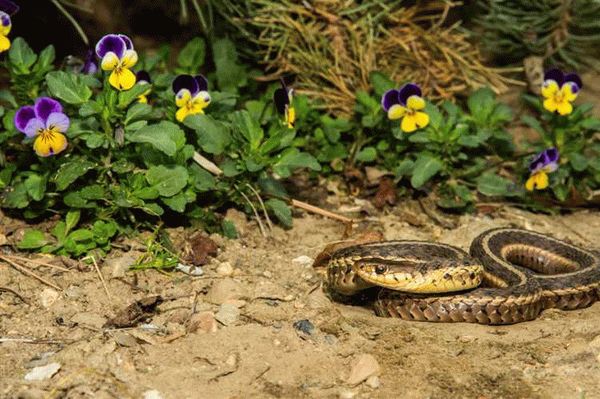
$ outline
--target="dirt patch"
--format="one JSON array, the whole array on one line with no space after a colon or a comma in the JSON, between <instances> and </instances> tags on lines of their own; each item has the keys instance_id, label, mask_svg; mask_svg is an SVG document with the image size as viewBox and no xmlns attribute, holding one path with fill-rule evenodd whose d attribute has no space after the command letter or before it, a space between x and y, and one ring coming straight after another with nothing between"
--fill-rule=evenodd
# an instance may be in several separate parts
<instances>
[{"instance_id":1,"label":"dirt patch","mask_svg":"<svg viewBox=\"0 0 600 399\"><path fill-rule=\"evenodd\" d=\"M109 268L102 268L110 295L110 300L94 270L65 272L41 267L35 271L65 290L58 293L5 264L0 264L0 286L12 288L30 304L9 291L0 291L0 398L139 398L149 390L157 390L163 398L339 398L401 397L406 398L529 398L600 397L600 304L572 312L546 311L536 321L501 327L460 324L433 324L378 318L367 308L334 302L321 290L322 277L302 256L315 258L325 244L342 238L343 226L318 217L306 216L296 219L293 230L275 229L270 239L263 239L252 222L238 241L212 237L221 248L217 257L204 267L204 276L192 277L181 273L163 274L153 271L130 273L112 278ZM504 207L487 216L465 215L449 221L456 228L442 228L412 206L404 204L390 212L367 218L360 227L382 231L386 239L418 239L435 240L467 248L473 238L487 228L502 226L516 226L540 231L587 246L593 246L600 235L600 214L586 211L559 217L532 214ZM147 322L130 328L104 328L105 323L134 301L157 295L163 299ZM356 386L347 385L348 376L362 354L373 355L381 367L378 376ZM23 377L35 367L59 362L61 368L53 377L40 381L26 381Z\"/></svg>"}]
</instances>

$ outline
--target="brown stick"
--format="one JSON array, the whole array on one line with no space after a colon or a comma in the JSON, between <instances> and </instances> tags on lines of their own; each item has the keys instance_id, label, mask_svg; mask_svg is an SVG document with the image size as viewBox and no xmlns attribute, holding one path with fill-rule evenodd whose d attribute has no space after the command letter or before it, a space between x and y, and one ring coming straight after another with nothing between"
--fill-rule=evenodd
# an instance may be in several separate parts
<instances>
[{"instance_id":1,"label":"brown stick","mask_svg":"<svg viewBox=\"0 0 600 399\"><path fill-rule=\"evenodd\" d=\"M291 201L291 205L298 208L333 219L340 221L346 224L352 224L354 220L323 209L298 200L292 199Z\"/></svg>"},{"instance_id":2,"label":"brown stick","mask_svg":"<svg viewBox=\"0 0 600 399\"><path fill-rule=\"evenodd\" d=\"M4 257L0 257L0 259L7 263L16 269L24 274L28 275L49 286L59 291L63 291L63 289L56 285L41 277L24 267L9 259Z\"/></svg>"},{"instance_id":3,"label":"brown stick","mask_svg":"<svg viewBox=\"0 0 600 399\"><path fill-rule=\"evenodd\" d=\"M215 164L197 152L194 152L193 159L193 160L206 170L215 175L218 176L223 174L223 171Z\"/></svg>"},{"instance_id":4,"label":"brown stick","mask_svg":"<svg viewBox=\"0 0 600 399\"><path fill-rule=\"evenodd\" d=\"M45 262L40 261L35 259L31 259L19 256L13 255L2 255L4 256L0 256L0 259L5 258L9 258L17 260L24 262L28 262L34 264L51 268L65 272L72 272L71 270L66 268Z\"/></svg>"},{"instance_id":5,"label":"brown stick","mask_svg":"<svg viewBox=\"0 0 600 399\"><path fill-rule=\"evenodd\" d=\"M10 288L6 287L0 287L0 291L10 292L11 293L17 297L24 303L28 304L29 306L30 302L29 301L16 291Z\"/></svg>"},{"instance_id":6,"label":"brown stick","mask_svg":"<svg viewBox=\"0 0 600 399\"><path fill-rule=\"evenodd\" d=\"M83 260L87 259L91 259L95 269L97 273L102 284L106 294L110 302L111 301L112 303L112 297L109 291L103 276L94 257L92 256L88 256L88 257L81 259Z\"/></svg>"}]
</instances>

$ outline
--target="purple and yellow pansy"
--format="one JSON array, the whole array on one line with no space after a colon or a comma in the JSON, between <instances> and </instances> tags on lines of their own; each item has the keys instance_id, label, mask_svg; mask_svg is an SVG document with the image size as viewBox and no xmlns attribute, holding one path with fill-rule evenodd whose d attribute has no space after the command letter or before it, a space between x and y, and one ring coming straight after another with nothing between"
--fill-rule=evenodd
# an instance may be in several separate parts
<instances>
[{"instance_id":1,"label":"purple and yellow pansy","mask_svg":"<svg viewBox=\"0 0 600 399\"><path fill-rule=\"evenodd\" d=\"M8 34L10 33L12 26L11 16L15 14L19 9L18 5L13 2L9 0L2 0L0 3L0 53L6 51L10 49L11 43Z\"/></svg>"},{"instance_id":2,"label":"purple and yellow pansy","mask_svg":"<svg viewBox=\"0 0 600 399\"><path fill-rule=\"evenodd\" d=\"M175 94L175 101L178 108L176 115L176 119L181 123L188 115L199 114L203 114L205 108L211 103L211 97L208 91L208 81L204 76L200 75L193 76L189 75L178 75L172 83L172 89Z\"/></svg>"},{"instance_id":3,"label":"purple and yellow pansy","mask_svg":"<svg viewBox=\"0 0 600 399\"><path fill-rule=\"evenodd\" d=\"M283 116L284 122L288 128L293 128L295 123L296 118L296 114L295 109L293 106L293 89L287 87L282 78L281 83L281 88L276 89L273 95L273 99L277 110L279 114Z\"/></svg>"},{"instance_id":4,"label":"purple and yellow pansy","mask_svg":"<svg viewBox=\"0 0 600 399\"><path fill-rule=\"evenodd\" d=\"M37 155L44 157L55 155L66 149L67 145L67 140L64 134L69 127L70 121L67 115L63 113L62 105L57 101L48 97L41 97L36 100L34 105L23 106L16 112L14 120L15 127L29 138L35 138L33 147Z\"/></svg>"},{"instance_id":5,"label":"purple and yellow pansy","mask_svg":"<svg viewBox=\"0 0 600 399\"><path fill-rule=\"evenodd\" d=\"M559 151L555 148L549 148L536 155L529 165L530 176L526 182L525 186L528 191L533 191L534 189L541 190L547 188L549 184L549 179L548 174L557 170L558 169Z\"/></svg>"},{"instance_id":6,"label":"purple and yellow pansy","mask_svg":"<svg viewBox=\"0 0 600 399\"><path fill-rule=\"evenodd\" d=\"M151 83L151 79L149 74L146 70L141 70L136 73L136 80L138 84L143 84L148 85ZM147 103L148 101L147 97L150 93L151 89L147 88L149 89L139 96L138 97L138 102L141 103Z\"/></svg>"},{"instance_id":7,"label":"purple and yellow pansy","mask_svg":"<svg viewBox=\"0 0 600 399\"><path fill-rule=\"evenodd\" d=\"M544 81L541 89L541 93L544 98L543 105L545 109L551 112L556 112L561 115L568 115L573 111L573 107L571 103L575 100L579 92L583 86L581 78L575 73L564 74L561 70L554 68L547 71L544 76Z\"/></svg>"},{"instance_id":8,"label":"purple and yellow pansy","mask_svg":"<svg viewBox=\"0 0 600 399\"><path fill-rule=\"evenodd\" d=\"M403 132L410 133L420 128L426 127L429 123L429 117L426 113L421 111L425 108L425 101L422 97L422 92L419 86L413 83L407 83L399 89L392 89L385 92L382 97L381 102L382 107L390 120L394 120L401 119L401 129Z\"/></svg>"},{"instance_id":9,"label":"purple and yellow pansy","mask_svg":"<svg viewBox=\"0 0 600 399\"><path fill-rule=\"evenodd\" d=\"M109 78L109 83L115 88L119 90L129 90L136 82L136 75L130 70L137 62L138 56L133 47L132 41L126 36L121 34L109 34L100 39L95 48L97 56L101 59L101 68L106 71L111 71Z\"/></svg>"}]
</instances>

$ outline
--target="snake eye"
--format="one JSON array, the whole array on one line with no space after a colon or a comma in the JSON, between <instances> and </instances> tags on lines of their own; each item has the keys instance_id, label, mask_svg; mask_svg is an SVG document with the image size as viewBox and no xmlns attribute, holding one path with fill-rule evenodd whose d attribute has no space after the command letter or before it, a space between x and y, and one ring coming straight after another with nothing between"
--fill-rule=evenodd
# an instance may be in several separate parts
<instances>
[{"instance_id":1,"label":"snake eye","mask_svg":"<svg viewBox=\"0 0 600 399\"><path fill-rule=\"evenodd\" d=\"M379 264L375 266L375 271L377 274L381 274L385 273L388 269L388 267L384 265Z\"/></svg>"}]
</instances>

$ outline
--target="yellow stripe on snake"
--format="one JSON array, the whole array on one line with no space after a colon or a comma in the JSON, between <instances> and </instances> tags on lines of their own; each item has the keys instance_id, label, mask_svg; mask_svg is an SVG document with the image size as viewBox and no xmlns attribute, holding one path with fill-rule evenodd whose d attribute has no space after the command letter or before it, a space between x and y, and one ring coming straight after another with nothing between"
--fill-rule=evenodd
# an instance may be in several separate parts
<instances>
[{"instance_id":1,"label":"yellow stripe on snake","mask_svg":"<svg viewBox=\"0 0 600 399\"><path fill-rule=\"evenodd\" d=\"M544 309L553 308L568 310L587 307L598 299L600 283L600 254L536 232L509 228L486 230L471 243L470 255L458 248L444 244L422 241L385 241L352 246L337 250L330 255L327 267L329 288L343 295L354 295L366 290L375 291L374 307L377 315L417 321L446 322L469 322L485 324L510 324L535 319Z\"/></svg>"}]
</instances>

